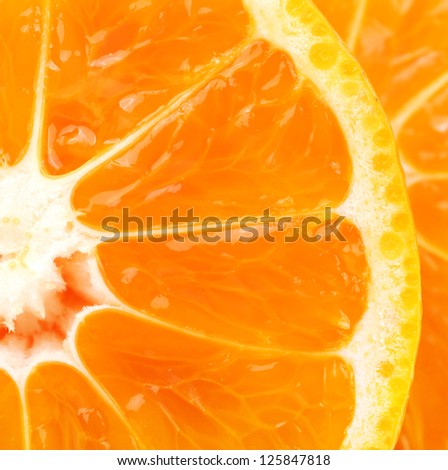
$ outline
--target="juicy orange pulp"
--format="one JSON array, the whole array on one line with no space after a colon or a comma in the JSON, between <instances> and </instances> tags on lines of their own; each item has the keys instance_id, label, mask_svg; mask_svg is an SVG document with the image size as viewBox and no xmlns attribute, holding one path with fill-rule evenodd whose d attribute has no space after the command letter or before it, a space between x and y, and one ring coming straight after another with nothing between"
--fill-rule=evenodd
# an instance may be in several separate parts
<instances>
[{"instance_id":1,"label":"juicy orange pulp","mask_svg":"<svg viewBox=\"0 0 448 470\"><path fill-rule=\"evenodd\" d=\"M3 2L0 20L0 69L1 73L0 124L2 131L0 135L0 160L2 164L13 163L22 157L29 138L29 128L34 96L33 92L35 75L37 69L40 37L40 22L37 14L35 2L25 0L24 2Z\"/></svg>"},{"instance_id":2,"label":"juicy orange pulp","mask_svg":"<svg viewBox=\"0 0 448 470\"><path fill-rule=\"evenodd\" d=\"M422 338L413 389L402 435L399 445L404 448L433 449L448 448L448 432L445 424L448 419L448 402L446 398L448 383L446 368L448 361L448 351L445 345L448 332L446 313L448 254L448 207L445 200L448 190L448 87L448 37L446 33L448 25L448 9L446 0L423 0L403 1L381 0L368 2L348 1L340 3L317 0L317 4L347 42L365 69L391 120L396 133L402 161L408 178L409 193L421 245L421 253L424 310Z\"/></svg>"},{"instance_id":3,"label":"juicy orange pulp","mask_svg":"<svg viewBox=\"0 0 448 470\"><path fill-rule=\"evenodd\" d=\"M98 228L105 216L121 216L124 207L132 207L132 215L144 219L149 213L157 226L161 217L170 215L175 207L183 215L192 207L197 217L216 216L223 220L233 216L261 215L267 207L274 214L294 214L315 211L327 204L336 205L342 201L348 192L351 173L351 165L346 143L333 113L322 103L315 88L305 79L299 80L293 64L286 54L274 49L262 41L238 49L238 57L209 81L172 114L154 127L139 143L88 174L76 189L73 198L74 207L84 213L82 221ZM307 183L310 179L316 182L312 187ZM206 185L205 181L213 181L213 186Z\"/></svg>"},{"instance_id":4,"label":"juicy orange pulp","mask_svg":"<svg viewBox=\"0 0 448 470\"><path fill-rule=\"evenodd\" d=\"M265 40L251 38L252 23L240 0L210 1L111 2L86 0L43 2L26 0L3 2L0 23L0 68L2 83L0 114L0 149L6 162L13 165L35 153L49 182L66 181L73 208L85 230L100 230L104 216L119 216L126 207L136 216L152 216L156 222L179 207L181 214L193 206L198 217L261 216L266 207L275 215L289 215L297 219L322 213L324 206L339 207L352 186L353 170L346 137L333 111L324 101L316 85L302 75L288 55ZM356 400L354 370L336 352L350 342L366 310L370 274L362 237L353 220L342 225L346 240L312 244L258 241L251 244L187 244L170 240L157 244L131 242L99 245L93 253L114 299L111 304L70 318L75 328L64 345L64 360L37 362L21 380L22 397L10 376L2 371L0 403L1 448L63 448L339 448L354 415ZM74 286L63 302L75 310L102 302L78 295ZM76 257L58 261L70 289L70 265ZM45 102L42 122L35 124L37 103ZM25 353L33 360L33 337ZM383 376L390 376L393 365L385 364ZM323 58L316 61L323 70L328 64ZM57 330L58 324L46 325L46 331ZM392 245L390 259L396 255Z\"/></svg>"}]
</instances>

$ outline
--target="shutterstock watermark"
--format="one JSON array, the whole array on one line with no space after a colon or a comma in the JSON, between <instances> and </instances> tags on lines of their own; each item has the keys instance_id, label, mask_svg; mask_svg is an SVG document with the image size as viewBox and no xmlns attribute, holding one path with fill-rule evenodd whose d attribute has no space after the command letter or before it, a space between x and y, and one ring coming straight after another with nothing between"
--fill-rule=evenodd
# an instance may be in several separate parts
<instances>
[{"instance_id":1,"label":"shutterstock watermark","mask_svg":"<svg viewBox=\"0 0 448 470\"><path fill-rule=\"evenodd\" d=\"M126 242L134 241L141 242L163 243L172 240L180 242L204 243L233 242L253 243L261 239L274 244L280 237L285 243L293 243L300 240L310 243L338 241L345 242L346 240L340 228L346 217L334 215L334 208L326 207L320 215L310 215L301 217L281 216L272 215L270 209L265 209L260 217L250 216L240 217L234 216L224 219L214 216L200 217L195 215L193 207L181 214L179 209L175 209L170 216L163 216L156 220L152 216L143 217L132 215L130 209L126 208L122 210L121 217L115 216L110 216L103 219L101 224L102 230L108 233L101 238L103 243Z\"/></svg>"}]
</instances>

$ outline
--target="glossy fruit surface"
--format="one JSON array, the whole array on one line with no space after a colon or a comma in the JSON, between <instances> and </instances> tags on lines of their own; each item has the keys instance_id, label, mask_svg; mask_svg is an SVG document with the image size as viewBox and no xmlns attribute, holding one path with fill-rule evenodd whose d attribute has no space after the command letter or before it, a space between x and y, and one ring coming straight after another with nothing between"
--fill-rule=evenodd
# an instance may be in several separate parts
<instances>
[{"instance_id":1,"label":"glossy fruit surface","mask_svg":"<svg viewBox=\"0 0 448 470\"><path fill-rule=\"evenodd\" d=\"M0 343L1 375L0 416L2 448L63 449L123 448L198 449L391 448L396 442L409 389L419 333L419 271L413 225L392 134L384 114L358 66L316 8L306 1L144 1L2 0L0 26L1 122L0 143L3 165L0 175L1 207L0 316L4 325ZM163 218L191 210L200 221L213 216L223 227L219 241L180 241L173 227L163 229ZM261 217L269 208L273 241L255 224L256 241L237 241L242 228L234 218ZM286 241L305 220L313 229L292 244ZM153 235L167 233L166 240L147 240L141 233L149 216ZM105 220L112 221L119 239L107 244ZM341 238L331 236L331 223L342 217ZM282 228L278 219L286 216L292 221ZM190 232L202 232L202 225L195 223Z\"/></svg>"},{"instance_id":2,"label":"glossy fruit surface","mask_svg":"<svg viewBox=\"0 0 448 470\"><path fill-rule=\"evenodd\" d=\"M363 66L391 120L397 138L401 160L405 171L419 240L422 271L423 297L423 328L414 384L399 446L408 449L448 449L448 429L445 424L448 418L448 403L446 396L448 389L448 352L446 346L448 332L446 307L447 303L448 243L448 64L448 2L444 0L430 0L394 1L390 0L341 2L317 0L316 3L339 32Z\"/></svg>"}]
</instances>

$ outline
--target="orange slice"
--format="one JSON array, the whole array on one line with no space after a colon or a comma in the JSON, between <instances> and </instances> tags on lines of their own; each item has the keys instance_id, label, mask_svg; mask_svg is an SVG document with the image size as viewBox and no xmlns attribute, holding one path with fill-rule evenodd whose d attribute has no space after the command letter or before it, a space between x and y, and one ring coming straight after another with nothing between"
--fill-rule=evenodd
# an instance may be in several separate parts
<instances>
[{"instance_id":1,"label":"orange slice","mask_svg":"<svg viewBox=\"0 0 448 470\"><path fill-rule=\"evenodd\" d=\"M448 41L446 33L448 13L444 0L401 2L386 0L371 2L330 2L317 0L317 4L328 17L363 65L391 119L397 137L402 163L406 172L409 192L418 233L422 266L424 318L422 340L408 412L400 442L400 447L418 449L448 449L448 432L443 423L448 419L448 403L445 398L448 384L446 369L448 358L445 344L448 333L446 322L446 284L448 265L448 208L446 201L448 186L448 71Z\"/></svg>"},{"instance_id":2,"label":"orange slice","mask_svg":"<svg viewBox=\"0 0 448 470\"><path fill-rule=\"evenodd\" d=\"M0 316L4 325L0 343L3 388L0 423L11 432L2 447L86 449L100 448L205 449L393 448L397 438L410 385L419 333L419 268L412 220L392 134L387 121L362 72L319 12L309 1L122 1L116 2L5 0L0 26L2 94L1 120L8 123L10 107L20 117L0 132L0 146L5 164L0 173L1 207ZM188 214L190 208L199 221L188 227L164 227L164 217ZM205 240L202 223L210 217L224 226L213 232L219 239ZM250 230L252 241L240 240Z\"/></svg>"}]
</instances>

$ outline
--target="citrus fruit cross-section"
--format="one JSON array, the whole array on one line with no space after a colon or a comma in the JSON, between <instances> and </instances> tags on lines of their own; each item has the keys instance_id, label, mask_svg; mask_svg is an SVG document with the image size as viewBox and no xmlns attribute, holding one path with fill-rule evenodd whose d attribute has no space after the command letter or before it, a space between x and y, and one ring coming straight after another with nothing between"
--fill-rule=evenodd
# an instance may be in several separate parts
<instances>
[{"instance_id":1,"label":"citrus fruit cross-section","mask_svg":"<svg viewBox=\"0 0 448 470\"><path fill-rule=\"evenodd\" d=\"M405 170L411 204L416 223L421 260L423 309L422 336L416 366L416 370L407 413L399 443L401 449L448 449L448 402L446 398L448 379L446 340L448 336L448 324L446 318L448 270L448 206L446 202L448 187L448 61L448 2L444 0L422 0L402 1L388 0L339 2L335 0L315 0L316 4L337 29L367 73L390 119L396 135L402 164Z\"/></svg>"},{"instance_id":2,"label":"citrus fruit cross-section","mask_svg":"<svg viewBox=\"0 0 448 470\"><path fill-rule=\"evenodd\" d=\"M1 448L64 449L295 449L392 448L397 440L412 377L420 320L419 268L412 220L391 129L363 73L324 18L309 1L172 0L168 1L1 0L0 35L0 192L0 287L0 402ZM343 220L343 237L311 243L302 238L288 244L278 223L274 242L262 236L250 243L234 241L239 228L230 227L230 242L179 241L171 232L161 244L139 239L138 231L110 243L104 242L104 220L131 211L134 217L158 221L176 211L183 214L192 208L199 218L260 217L267 208L275 218L319 219L328 207ZM326 228L316 223L316 233Z\"/></svg>"}]
</instances>

